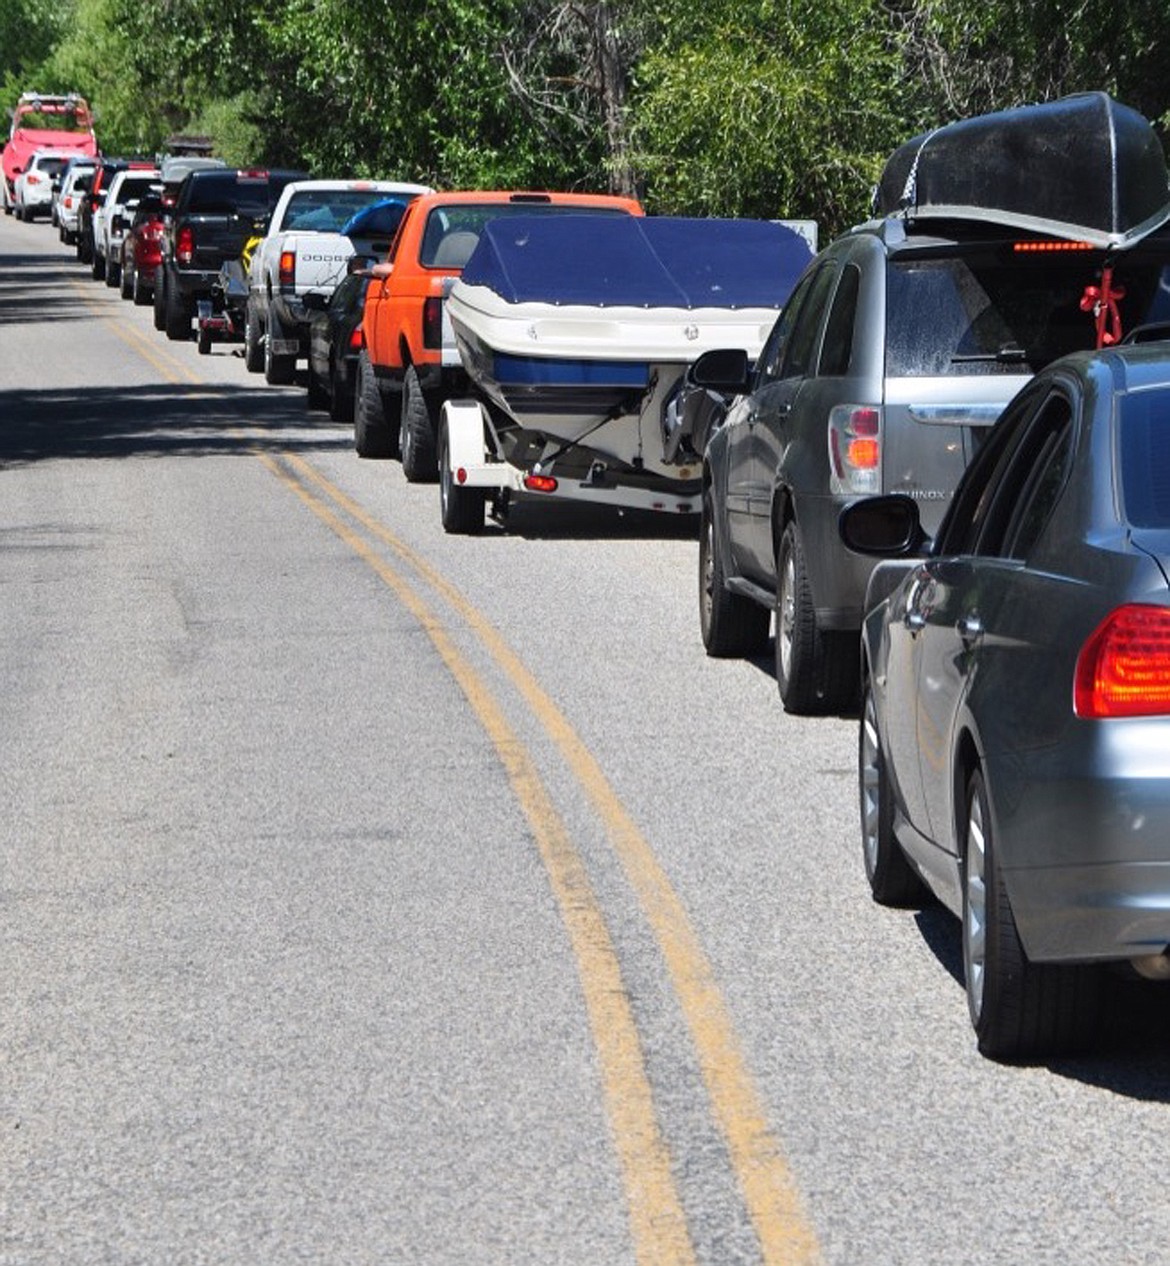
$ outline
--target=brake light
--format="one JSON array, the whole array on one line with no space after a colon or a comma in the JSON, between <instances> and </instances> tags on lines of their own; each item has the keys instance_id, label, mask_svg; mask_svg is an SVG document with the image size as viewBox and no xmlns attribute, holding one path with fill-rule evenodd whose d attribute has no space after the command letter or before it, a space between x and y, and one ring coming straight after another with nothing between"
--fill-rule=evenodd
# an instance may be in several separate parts
<instances>
[{"instance_id":1,"label":"brake light","mask_svg":"<svg viewBox=\"0 0 1170 1266\"><path fill-rule=\"evenodd\" d=\"M437 296L431 296L424 301L423 320L423 346L429 349L442 349L442 299Z\"/></svg>"},{"instance_id":2,"label":"brake light","mask_svg":"<svg viewBox=\"0 0 1170 1266\"><path fill-rule=\"evenodd\" d=\"M295 283L296 259L295 251L285 250L280 253L278 277L281 290L294 288Z\"/></svg>"},{"instance_id":3,"label":"brake light","mask_svg":"<svg viewBox=\"0 0 1170 1266\"><path fill-rule=\"evenodd\" d=\"M193 228L186 226L179 230L177 235L175 251L177 259L183 264L190 264L194 258L195 246Z\"/></svg>"},{"instance_id":4,"label":"brake light","mask_svg":"<svg viewBox=\"0 0 1170 1266\"><path fill-rule=\"evenodd\" d=\"M839 405L832 409L829 416L828 439L831 469L830 488L833 493L847 495L870 494L879 492L880 472L882 415L879 407L858 405Z\"/></svg>"},{"instance_id":5,"label":"brake light","mask_svg":"<svg viewBox=\"0 0 1170 1266\"><path fill-rule=\"evenodd\" d=\"M1105 619L1088 639L1077 660L1074 690L1074 709L1077 716L1088 718L1127 717L1170 713L1170 607L1131 604L1117 609Z\"/></svg>"},{"instance_id":6,"label":"brake light","mask_svg":"<svg viewBox=\"0 0 1170 1266\"><path fill-rule=\"evenodd\" d=\"M1014 253L1047 253L1089 251L1095 249L1091 243L1082 241L1018 241L1013 244Z\"/></svg>"},{"instance_id":7,"label":"brake light","mask_svg":"<svg viewBox=\"0 0 1170 1266\"><path fill-rule=\"evenodd\" d=\"M364 330L359 324L351 333L349 339L349 346L350 350L359 351L365 347Z\"/></svg>"},{"instance_id":8,"label":"brake light","mask_svg":"<svg viewBox=\"0 0 1170 1266\"><path fill-rule=\"evenodd\" d=\"M29 172L26 177L26 184L35 185L41 183L41 178L34 172Z\"/></svg>"}]
</instances>

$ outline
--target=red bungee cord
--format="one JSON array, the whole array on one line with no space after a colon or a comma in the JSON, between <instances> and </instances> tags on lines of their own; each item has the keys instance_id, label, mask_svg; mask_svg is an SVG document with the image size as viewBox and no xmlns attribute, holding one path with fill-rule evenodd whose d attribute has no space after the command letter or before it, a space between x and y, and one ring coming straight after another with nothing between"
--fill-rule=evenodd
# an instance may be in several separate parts
<instances>
[{"instance_id":1,"label":"red bungee cord","mask_svg":"<svg viewBox=\"0 0 1170 1266\"><path fill-rule=\"evenodd\" d=\"M1113 287L1113 271L1111 266L1105 266L1102 271L1100 285L1087 285L1080 301L1081 311L1093 311L1096 323L1097 348L1114 345L1122 340L1122 323L1118 303L1126 294L1125 287Z\"/></svg>"}]
</instances>

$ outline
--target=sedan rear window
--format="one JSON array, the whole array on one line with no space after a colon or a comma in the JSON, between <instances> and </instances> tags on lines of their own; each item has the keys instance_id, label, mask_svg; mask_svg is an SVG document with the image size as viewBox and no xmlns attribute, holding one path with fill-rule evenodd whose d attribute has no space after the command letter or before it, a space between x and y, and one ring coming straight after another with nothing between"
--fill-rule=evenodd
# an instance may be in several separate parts
<instances>
[{"instance_id":1,"label":"sedan rear window","mask_svg":"<svg viewBox=\"0 0 1170 1266\"><path fill-rule=\"evenodd\" d=\"M1126 395L1120 400L1119 432L1123 503L1127 521L1137 528L1170 528L1170 390L1150 390Z\"/></svg>"}]
</instances>

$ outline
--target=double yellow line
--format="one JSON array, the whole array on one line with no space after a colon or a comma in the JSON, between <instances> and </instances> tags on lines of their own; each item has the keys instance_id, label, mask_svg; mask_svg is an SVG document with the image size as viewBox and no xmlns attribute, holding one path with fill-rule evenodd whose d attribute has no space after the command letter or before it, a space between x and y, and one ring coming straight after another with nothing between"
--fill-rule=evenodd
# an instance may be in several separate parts
<instances>
[{"instance_id":1,"label":"double yellow line","mask_svg":"<svg viewBox=\"0 0 1170 1266\"><path fill-rule=\"evenodd\" d=\"M789 1169L768 1124L766 1109L741 1049L721 990L684 907L651 848L591 754L558 707L487 619L426 561L305 460L288 452L277 458L256 449L256 457L386 584L424 629L494 745L541 854L577 962L604 1087L606 1107L624 1179L636 1259L641 1263L693 1263L695 1250L655 1107L641 1042L606 921L584 865L530 755L482 677L458 649L442 621L411 582L371 542L385 546L439 596L481 643L554 743L592 803L655 936L693 1042L713 1114L723 1136L765 1263L797 1266L820 1261L820 1250ZM113 322L115 331L172 381L202 382L175 361L169 370L123 322Z\"/></svg>"}]
</instances>

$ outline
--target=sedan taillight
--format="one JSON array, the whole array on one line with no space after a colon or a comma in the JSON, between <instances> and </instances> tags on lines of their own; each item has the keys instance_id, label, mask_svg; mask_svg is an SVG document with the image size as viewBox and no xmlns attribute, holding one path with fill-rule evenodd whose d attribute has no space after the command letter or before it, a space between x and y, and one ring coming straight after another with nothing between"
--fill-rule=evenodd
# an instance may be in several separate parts
<instances>
[{"instance_id":1,"label":"sedan taillight","mask_svg":"<svg viewBox=\"0 0 1170 1266\"><path fill-rule=\"evenodd\" d=\"M829 418L828 439L830 466L830 488L834 494L857 495L880 493L880 474L882 411L879 407L856 405L838 405L831 410Z\"/></svg>"},{"instance_id":2,"label":"sedan taillight","mask_svg":"<svg viewBox=\"0 0 1170 1266\"><path fill-rule=\"evenodd\" d=\"M1170 608L1134 604L1118 608L1102 622L1087 641L1077 660L1074 691L1074 708L1077 716L1088 718L1129 717L1170 713Z\"/></svg>"},{"instance_id":3,"label":"sedan taillight","mask_svg":"<svg viewBox=\"0 0 1170 1266\"><path fill-rule=\"evenodd\" d=\"M176 239L175 253L179 262L183 264L190 264L194 257L195 247L193 230L189 227L183 227L179 232Z\"/></svg>"}]
</instances>

